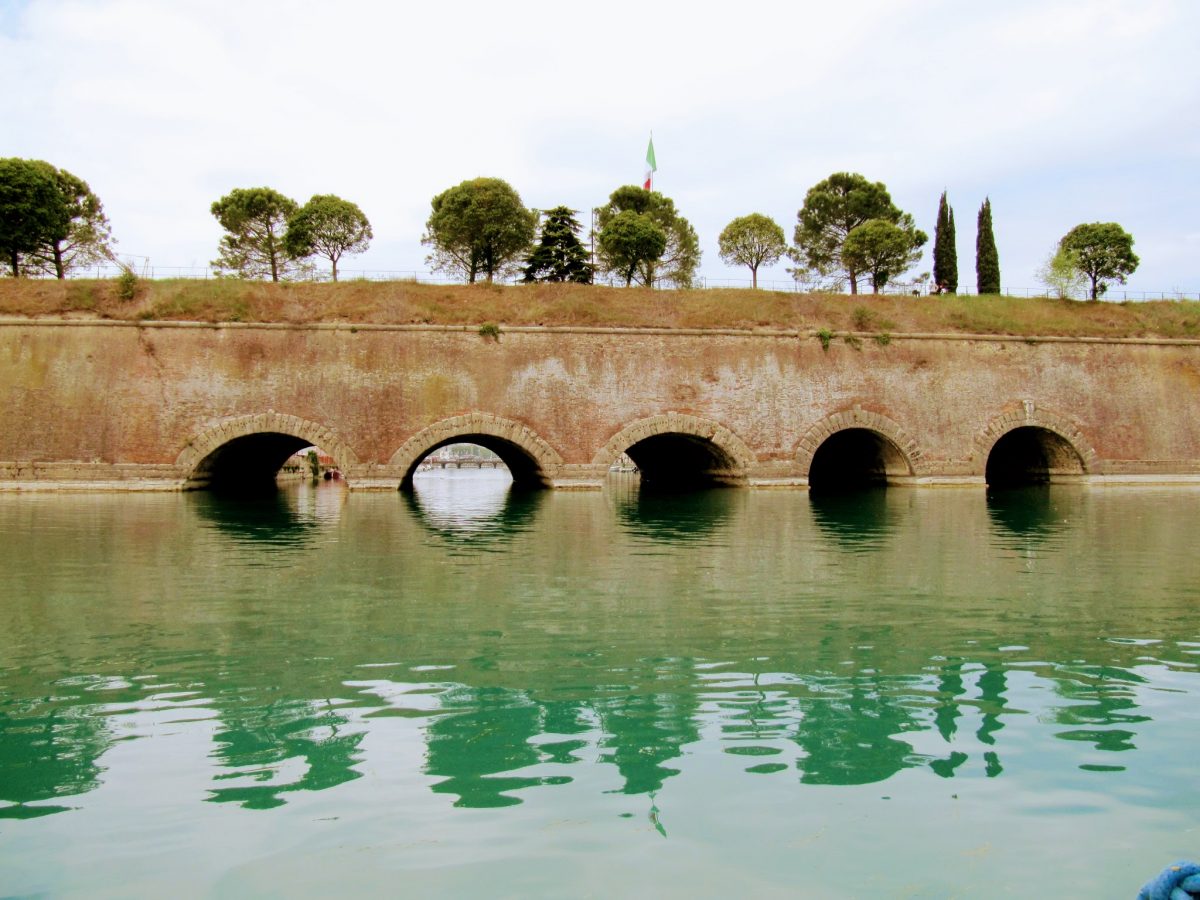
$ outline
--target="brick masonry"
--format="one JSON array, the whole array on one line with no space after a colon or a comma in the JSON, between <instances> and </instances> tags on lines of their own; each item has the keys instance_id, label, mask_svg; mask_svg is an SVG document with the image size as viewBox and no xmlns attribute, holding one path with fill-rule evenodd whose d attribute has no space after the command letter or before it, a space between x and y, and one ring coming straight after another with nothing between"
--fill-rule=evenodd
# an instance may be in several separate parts
<instances>
[{"instance_id":1,"label":"brick masonry","mask_svg":"<svg viewBox=\"0 0 1200 900\"><path fill-rule=\"evenodd\" d=\"M732 472L756 486L805 486L812 456L825 438L844 428L866 428L884 437L895 452L895 482L919 484L981 484L989 450L1011 428L1034 425L1057 434L1075 448L1086 480L1097 482L1200 482L1200 342L893 334L890 343L834 341L827 350L808 332L505 328L499 341L485 340L472 328L429 326L316 326L13 320L0 320L0 389L6 426L0 434L0 488L179 489L206 454L234 438L266 431L283 432L320 446L337 460L352 488L394 488L429 449L456 436L483 435L520 450L557 487L595 487L615 457L639 439L676 432L712 441Z\"/></svg>"}]
</instances>

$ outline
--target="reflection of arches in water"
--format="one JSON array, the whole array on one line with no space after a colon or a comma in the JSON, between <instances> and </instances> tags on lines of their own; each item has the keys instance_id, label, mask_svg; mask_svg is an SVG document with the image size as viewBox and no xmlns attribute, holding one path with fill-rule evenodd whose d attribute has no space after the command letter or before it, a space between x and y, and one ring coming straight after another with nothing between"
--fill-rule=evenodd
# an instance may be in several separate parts
<instances>
[{"instance_id":1,"label":"reflection of arches in water","mask_svg":"<svg viewBox=\"0 0 1200 900\"><path fill-rule=\"evenodd\" d=\"M912 467L902 451L889 437L868 428L848 428L830 435L817 449L812 458L808 476L810 490L819 493L857 490L884 486L896 480L913 474Z\"/></svg>"},{"instance_id":2,"label":"reflection of arches in water","mask_svg":"<svg viewBox=\"0 0 1200 900\"><path fill-rule=\"evenodd\" d=\"M1076 480L1086 472L1082 456L1065 437L1047 428L1038 426L1021 426L1005 433L993 445L987 457L985 479L989 487L1000 488L1050 483L1065 480Z\"/></svg>"},{"instance_id":3,"label":"reflection of arches in water","mask_svg":"<svg viewBox=\"0 0 1200 900\"><path fill-rule=\"evenodd\" d=\"M235 418L212 427L192 439L176 460L176 466L186 474L185 490L209 488L230 490L238 492L270 490L280 469L291 455L307 447L320 447L333 458L336 466L349 467L358 464L354 452L333 433L319 425L296 417L272 412Z\"/></svg>"},{"instance_id":4,"label":"reflection of arches in water","mask_svg":"<svg viewBox=\"0 0 1200 900\"><path fill-rule=\"evenodd\" d=\"M745 505L745 493L717 488L678 492L665 492L639 489L635 482L612 488L612 493L619 521L625 529L636 536L669 543L679 543L709 539L716 531L727 529L735 514Z\"/></svg>"},{"instance_id":5,"label":"reflection of arches in water","mask_svg":"<svg viewBox=\"0 0 1200 900\"><path fill-rule=\"evenodd\" d=\"M305 545L337 518L346 493L343 485L322 483L315 485L298 485L286 490L274 487L248 493L204 492L192 495L188 499L189 506L203 519L223 533L243 541L283 547Z\"/></svg>"},{"instance_id":6,"label":"reflection of arches in water","mask_svg":"<svg viewBox=\"0 0 1200 900\"><path fill-rule=\"evenodd\" d=\"M469 470L461 473L453 471L429 478L415 479L413 490L402 492L403 502L419 522L431 532L454 543L479 546L506 542L530 529L545 499L545 491L519 491L506 475L496 470Z\"/></svg>"},{"instance_id":7,"label":"reflection of arches in water","mask_svg":"<svg viewBox=\"0 0 1200 900\"><path fill-rule=\"evenodd\" d=\"M446 420L432 425L413 436L392 456L389 465L402 470L401 490L412 490L413 477L422 461L436 450L451 444L472 444L485 448L498 456L508 469L517 488L537 488L549 485L549 471L556 469L563 463L559 454L529 428L521 424L485 414L475 413Z\"/></svg>"},{"instance_id":8,"label":"reflection of arches in water","mask_svg":"<svg viewBox=\"0 0 1200 900\"><path fill-rule=\"evenodd\" d=\"M688 415L669 413L634 422L612 437L593 459L593 465L606 471L624 452L639 470L643 484L668 489L690 489L700 487L740 485L745 483L747 467L753 464L755 457L743 441L728 429L715 422Z\"/></svg>"},{"instance_id":9,"label":"reflection of arches in water","mask_svg":"<svg viewBox=\"0 0 1200 900\"><path fill-rule=\"evenodd\" d=\"M994 535L1004 544L1014 543L1023 548L1031 542L1041 543L1064 533L1082 514L1080 507L1084 499L1078 488L1043 484L988 491L986 497L988 514Z\"/></svg>"},{"instance_id":10,"label":"reflection of arches in water","mask_svg":"<svg viewBox=\"0 0 1200 900\"><path fill-rule=\"evenodd\" d=\"M857 550L875 549L896 529L900 516L896 503L889 492L882 488L849 492L823 493L819 491L808 496L815 524L826 537L847 548Z\"/></svg>"}]
</instances>

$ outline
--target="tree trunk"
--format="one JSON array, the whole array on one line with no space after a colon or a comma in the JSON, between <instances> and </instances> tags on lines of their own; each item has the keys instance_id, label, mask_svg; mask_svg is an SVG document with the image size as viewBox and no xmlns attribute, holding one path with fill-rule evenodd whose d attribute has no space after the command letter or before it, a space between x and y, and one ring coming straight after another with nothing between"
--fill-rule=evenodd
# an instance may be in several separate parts
<instances>
[{"instance_id":1,"label":"tree trunk","mask_svg":"<svg viewBox=\"0 0 1200 900\"><path fill-rule=\"evenodd\" d=\"M752 288L757 290L757 266L751 266L752 276Z\"/></svg>"},{"instance_id":2,"label":"tree trunk","mask_svg":"<svg viewBox=\"0 0 1200 900\"><path fill-rule=\"evenodd\" d=\"M56 277L61 280L65 279L65 271L62 256L62 251L60 242L56 241L53 244L53 254Z\"/></svg>"},{"instance_id":3,"label":"tree trunk","mask_svg":"<svg viewBox=\"0 0 1200 900\"><path fill-rule=\"evenodd\" d=\"M338 280L337 261L335 257L331 257L332 273L332 279L335 284Z\"/></svg>"},{"instance_id":4,"label":"tree trunk","mask_svg":"<svg viewBox=\"0 0 1200 900\"><path fill-rule=\"evenodd\" d=\"M852 270L848 270L850 291L851 295L857 295L858 292L857 287L857 273Z\"/></svg>"},{"instance_id":5,"label":"tree trunk","mask_svg":"<svg viewBox=\"0 0 1200 900\"><path fill-rule=\"evenodd\" d=\"M12 250L10 253L10 264L12 273L12 277L16 278L20 276L19 261L19 256L16 250Z\"/></svg>"},{"instance_id":6,"label":"tree trunk","mask_svg":"<svg viewBox=\"0 0 1200 900\"><path fill-rule=\"evenodd\" d=\"M1091 280L1091 293L1090 298L1093 302L1098 300L1098 276L1090 276Z\"/></svg>"}]
</instances>

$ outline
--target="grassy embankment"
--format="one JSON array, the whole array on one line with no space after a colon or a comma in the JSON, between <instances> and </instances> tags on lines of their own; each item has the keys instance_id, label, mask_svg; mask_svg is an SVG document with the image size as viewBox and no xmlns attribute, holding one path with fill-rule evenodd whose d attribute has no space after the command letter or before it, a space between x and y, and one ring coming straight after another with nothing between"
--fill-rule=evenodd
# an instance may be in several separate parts
<instances>
[{"instance_id":1,"label":"grassy embankment","mask_svg":"<svg viewBox=\"0 0 1200 900\"><path fill-rule=\"evenodd\" d=\"M716 329L783 329L830 333L854 332L867 334L951 332L993 335L1200 338L1200 301L1116 303L997 297L941 297L816 295L746 290L659 291L568 285L488 286L443 286L401 282L366 282L273 284L232 280L145 280L138 282L133 300L121 300L114 281L1 279L0 316L95 318L134 321L164 320L296 323L498 325L590 326Z\"/></svg>"}]
</instances>

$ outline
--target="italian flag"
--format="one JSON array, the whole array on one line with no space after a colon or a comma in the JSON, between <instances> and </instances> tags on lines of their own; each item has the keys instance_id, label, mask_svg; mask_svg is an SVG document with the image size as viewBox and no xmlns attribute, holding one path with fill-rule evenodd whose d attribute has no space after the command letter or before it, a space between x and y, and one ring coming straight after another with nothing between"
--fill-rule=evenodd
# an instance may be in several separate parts
<instances>
[{"instance_id":1,"label":"italian flag","mask_svg":"<svg viewBox=\"0 0 1200 900\"><path fill-rule=\"evenodd\" d=\"M646 167L643 188L649 192L652 188L653 175L656 170L656 162L652 135L651 135L646 154Z\"/></svg>"}]
</instances>

